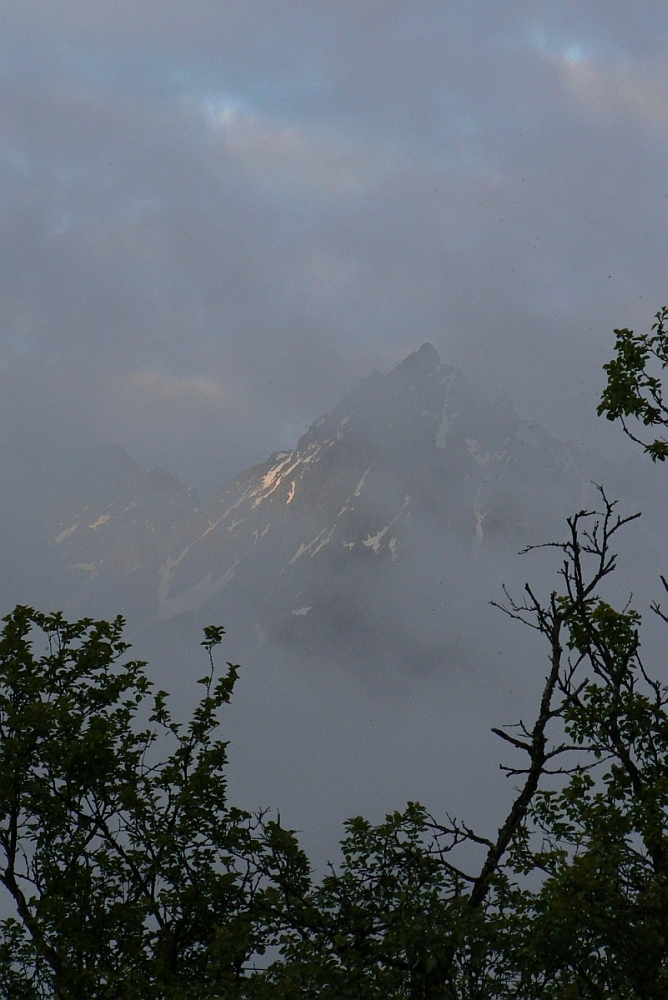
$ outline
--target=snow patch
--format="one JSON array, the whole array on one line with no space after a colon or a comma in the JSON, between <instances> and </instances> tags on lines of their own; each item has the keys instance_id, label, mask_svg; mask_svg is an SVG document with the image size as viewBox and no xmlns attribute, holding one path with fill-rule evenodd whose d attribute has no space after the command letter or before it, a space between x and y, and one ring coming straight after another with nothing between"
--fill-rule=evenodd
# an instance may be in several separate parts
<instances>
[{"instance_id":1,"label":"snow patch","mask_svg":"<svg viewBox=\"0 0 668 1000\"><path fill-rule=\"evenodd\" d=\"M359 498L365 482L366 478L372 467L373 462L366 470L356 488L354 492L354 495Z\"/></svg>"},{"instance_id":2,"label":"snow patch","mask_svg":"<svg viewBox=\"0 0 668 1000\"><path fill-rule=\"evenodd\" d=\"M393 561L396 561L396 550L398 542L397 538L393 536L390 540L388 544L389 551L391 552Z\"/></svg>"},{"instance_id":3,"label":"snow patch","mask_svg":"<svg viewBox=\"0 0 668 1000\"><path fill-rule=\"evenodd\" d=\"M326 538L322 541L320 540L327 530L327 525L311 542L306 545L302 542L296 552L290 560L289 565L293 565L299 558L306 553L310 553L312 558L322 547L328 543L334 530L334 527L331 528Z\"/></svg>"},{"instance_id":4,"label":"snow patch","mask_svg":"<svg viewBox=\"0 0 668 1000\"><path fill-rule=\"evenodd\" d=\"M218 525L227 515L230 511L228 510L222 517L212 522L210 521L208 526L200 537L197 541L199 542L211 532L215 530Z\"/></svg>"},{"instance_id":5,"label":"snow patch","mask_svg":"<svg viewBox=\"0 0 668 1000\"><path fill-rule=\"evenodd\" d=\"M410 495L406 495L400 511L392 520L389 525L380 530L377 534L373 536L369 533L368 538L361 543L367 547L372 548L375 554L378 554L381 548L381 543L384 536L394 525L402 513L410 503ZM394 539L395 547L388 546L393 556L393 562L395 558L395 552L397 541L398 540Z\"/></svg>"},{"instance_id":6,"label":"snow patch","mask_svg":"<svg viewBox=\"0 0 668 1000\"><path fill-rule=\"evenodd\" d=\"M78 522L58 534L54 540L55 544L60 544L76 530L78 526Z\"/></svg>"},{"instance_id":7,"label":"snow patch","mask_svg":"<svg viewBox=\"0 0 668 1000\"><path fill-rule=\"evenodd\" d=\"M269 489L273 484L276 478L284 467L290 461L291 453L289 453L288 456L271 469L268 473L263 476L262 483L262 489Z\"/></svg>"},{"instance_id":8,"label":"snow patch","mask_svg":"<svg viewBox=\"0 0 668 1000\"><path fill-rule=\"evenodd\" d=\"M312 559L317 553L319 551L328 543L334 530L333 526L326 538L318 544L311 554Z\"/></svg>"},{"instance_id":9,"label":"snow patch","mask_svg":"<svg viewBox=\"0 0 668 1000\"><path fill-rule=\"evenodd\" d=\"M344 542L343 544L343 548L345 549L352 550L353 547L354 549L355 544L354 540L353 542Z\"/></svg>"},{"instance_id":10,"label":"snow patch","mask_svg":"<svg viewBox=\"0 0 668 1000\"><path fill-rule=\"evenodd\" d=\"M476 463L482 466L489 462L490 454L482 451L482 445L474 438L466 438L467 450Z\"/></svg>"},{"instance_id":11,"label":"snow patch","mask_svg":"<svg viewBox=\"0 0 668 1000\"><path fill-rule=\"evenodd\" d=\"M293 565L304 553L308 551L309 547L302 542L296 552L290 560L289 565Z\"/></svg>"},{"instance_id":12,"label":"snow patch","mask_svg":"<svg viewBox=\"0 0 668 1000\"><path fill-rule=\"evenodd\" d=\"M292 479L291 483L291 487L286 501L286 505L290 504L294 498L296 489L296 481Z\"/></svg>"},{"instance_id":13,"label":"snow patch","mask_svg":"<svg viewBox=\"0 0 668 1000\"><path fill-rule=\"evenodd\" d=\"M392 525L389 525L379 531L376 535L372 536L369 534L368 538L361 543L366 547L372 548L375 554L378 554L380 550L380 546L382 539Z\"/></svg>"},{"instance_id":14,"label":"snow patch","mask_svg":"<svg viewBox=\"0 0 668 1000\"><path fill-rule=\"evenodd\" d=\"M292 614L296 616L305 616L312 608L312 606L307 606L301 608L297 610L292 610Z\"/></svg>"},{"instance_id":15,"label":"snow patch","mask_svg":"<svg viewBox=\"0 0 668 1000\"><path fill-rule=\"evenodd\" d=\"M475 511L476 529L476 536L479 542L482 542L483 538L483 527L482 527L484 519L486 518L489 512L481 513L480 508L476 507Z\"/></svg>"},{"instance_id":16,"label":"snow patch","mask_svg":"<svg viewBox=\"0 0 668 1000\"><path fill-rule=\"evenodd\" d=\"M255 539L255 545L260 539L264 538L268 531L271 523L267 523L264 529L260 533L259 529L253 531L252 533Z\"/></svg>"},{"instance_id":17,"label":"snow patch","mask_svg":"<svg viewBox=\"0 0 668 1000\"><path fill-rule=\"evenodd\" d=\"M435 438L435 444L437 448L442 449L446 447L446 440L448 432L454 421L456 415L447 413L446 407L444 407L441 422Z\"/></svg>"},{"instance_id":18,"label":"snow patch","mask_svg":"<svg viewBox=\"0 0 668 1000\"><path fill-rule=\"evenodd\" d=\"M97 520L93 523L88 525L88 527L94 530L108 522L110 519L110 514L98 516Z\"/></svg>"},{"instance_id":19,"label":"snow patch","mask_svg":"<svg viewBox=\"0 0 668 1000\"><path fill-rule=\"evenodd\" d=\"M261 502L269 496L280 486L281 482L285 479L301 464L305 465L316 459L323 445L310 445L309 448L316 448L311 454L301 458L297 452L297 459L286 470L285 467L291 460L295 453L289 453L288 457L285 461L281 462L263 477L262 486L248 494L248 497L253 496L257 497L252 504L252 508L256 508ZM256 496L264 490L266 490L262 496Z\"/></svg>"}]
</instances>

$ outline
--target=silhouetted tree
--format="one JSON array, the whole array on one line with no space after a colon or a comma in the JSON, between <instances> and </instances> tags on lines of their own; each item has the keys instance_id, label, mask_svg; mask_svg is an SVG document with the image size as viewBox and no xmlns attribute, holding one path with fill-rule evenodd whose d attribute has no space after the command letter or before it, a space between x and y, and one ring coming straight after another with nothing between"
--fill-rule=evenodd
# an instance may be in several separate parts
<instances>
[{"instance_id":1,"label":"silhouetted tree","mask_svg":"<svg viewBox=\"0 0 668 1000\"><path fill-rule=\"evenodd\" d=\"M633 440L643 446L644 450L654 460L664 461L668 455L668 441L661 437L647 442L629 427L628 418L632 418L645 427L668 427L668 408L664 400L662 373L668 364L668 333L665 328L668 317L668 307L663 306L656 315L650 334L637 334L627 328L615 330L616 338L616 357L603 367L607 374L607 384L598 407L598 413L613 421L619 419L626 434Z\"/></svg>"},{"instance_id":2,"label":"silhouetted tree","mask_svg":"<svg viewBox=\"0 0 668 1000\"><path fill-rule=\"evenodd\" d=\"M226 744L216 736L219 709L229 700L238 671L234 664L216 681L211 651L221 642L222 628L207 628L203 644L210 657L210 673L200 681L206 691L187 726L172 720L164 692L152 693L142 662L125 658L129 646L122 640L122 620L66 622L60 614L46 615L18 606L5 620L0 642L0 880L14 904L15 915L3 922L0 979L2 995L8 998L181 998L247 996L252 956L262 952L266 938L263 868L270 869L262 839L269 826L226 804Z\"/></svg>"}]
</instances>

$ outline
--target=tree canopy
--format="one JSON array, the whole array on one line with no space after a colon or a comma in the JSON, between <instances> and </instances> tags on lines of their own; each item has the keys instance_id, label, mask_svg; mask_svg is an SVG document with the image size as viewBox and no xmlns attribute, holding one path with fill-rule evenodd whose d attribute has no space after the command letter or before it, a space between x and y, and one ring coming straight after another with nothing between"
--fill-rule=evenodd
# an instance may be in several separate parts
<instances>
[{"instance_id":1,"label":"tree canopy","mask_svg":"<svg viewBox=\"0 0 668 1000\"><path fill-rule=\"evenodd\" d=\"M643 432L630 429L636 425L628 423L630 417L645 428L668 427L668 409L664 397L662 374L668 364L668 332L665 327L668 317L668 307L664 306L656 313L650 334L637 334L628 328L616 329L615 357L603 367L607 374L607 383L598 407L598 414L606 416L609 421L620 420L625 433L634 441L642 445L645 451L654 460L664 461L668 455L668 441L661 436L649 441L639 435Z\"/></svg>"},{"instance_id":2,"label":"tree canopy","mask_svg":"<svg viewBox=\"0 0 668 1000\"><path fill-rule=\"evenodd\" d=\"M207 628L203 644L210 657L210 672L200 680L205 693L187 726L172 719L164 691L153 693L142 662L128 659L122 620L66 622L60 614L46 615L21 606L5 619L0 644L0 879L14 905L16 914L3 922L0 982L3 996L15 998L163 997L236 996L252 955L264 951L265 890L262 874L269 825L227 805L225 781L226 745L216 735L219 708L229 700L238 671L234 664L215 680L212 651L222 640L222 628Z\"/></svg>"}]
</instances>

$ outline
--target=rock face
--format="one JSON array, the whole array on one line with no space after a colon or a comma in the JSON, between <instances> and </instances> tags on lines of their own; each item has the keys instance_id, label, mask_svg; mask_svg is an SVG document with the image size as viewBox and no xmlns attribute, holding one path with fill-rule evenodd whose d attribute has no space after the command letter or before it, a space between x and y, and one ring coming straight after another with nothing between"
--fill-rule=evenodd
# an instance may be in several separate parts
<instances>
[{"instance_id":1,"label":"rock face","mask_svg":"<svg viewBox=\"0 0 668 1000\"><path fill-rule=\"evenodd\" d=\"M602 480L611 473L601 460L558 442L538 426L521 421L508 402L485 397L426 343L386 376L376 372L355 388L334 411L315 421L293 451L277 453L236 478L209 501L199 506L194 493L163 472L144 472L116 451L110 464L116 471L98 480L90 502L62 517L50 538L50 551L58 566L59 594L74 603L79 613L119 610L138 620L242 621L253 634L314 653L325 648L351 661L368 652L424 666L461 655L473 608L485 576L506 573L507 558L525 545L561 534L562 517L592 499L591 479Z\"/></svg>"},{"instance_id":2,"label":"rock face","mask_svg":"<svg viewBox=\"0 0 668 1000\"><path fill-rule=\"evenodd\" d=\"M234 607L236 594L253 613L259 631L287 643L305 643L312 652L333 643L347 659L360 655L360 649L379 644L387 655L428 663L453 653L460 641L468 596L488 562L555 533L560 518L591 496L592 461L553 439L541 428L523 423L508 403L483 397L454 367L442 364L436 350L427 343L386 376L376 372L349 394L333 412L315 421L293 451L277 453L232 481L219 495L180 522L164 541L157 569L157 615L166 618L206 608L206 618Z\"/></svg>"}]
</instances>

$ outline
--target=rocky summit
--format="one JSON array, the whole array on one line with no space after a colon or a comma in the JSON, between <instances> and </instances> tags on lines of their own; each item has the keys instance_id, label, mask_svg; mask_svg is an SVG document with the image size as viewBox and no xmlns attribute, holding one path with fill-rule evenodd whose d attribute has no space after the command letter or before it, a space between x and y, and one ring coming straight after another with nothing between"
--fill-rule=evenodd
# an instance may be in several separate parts
<instances>
[{"instance_id":1,"label":"rocky summit","mask_svg":"<svg viewBox=\"0 0 668 1000\"><path fill-rule=\"evenodd\" d=\"M315 421L292 451L279 452L235 478L212 499L199 505L194 494L167 474L127 468L117 492L61 520L51 538L50 550L57 555L61 592L76 593L79 610L102 599L137 618L218 621L244 620L255 636L310 650L335 647L345 659L360 657L364 649L380 644L385 654L425 665L456 655L462 645L469 608L485 576L524 546L560 535L565 515L592 501L592 480L605 481L614 473L613 464L557 441L539 426L522 421L508 401L481 394L454 366L442 363L435 348L426 343L385 376L376 371L350 392L332 412Z\"/></svg>"}]
</instances>

